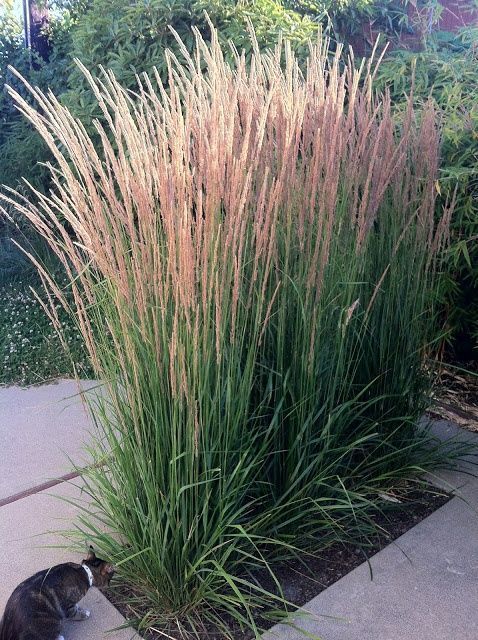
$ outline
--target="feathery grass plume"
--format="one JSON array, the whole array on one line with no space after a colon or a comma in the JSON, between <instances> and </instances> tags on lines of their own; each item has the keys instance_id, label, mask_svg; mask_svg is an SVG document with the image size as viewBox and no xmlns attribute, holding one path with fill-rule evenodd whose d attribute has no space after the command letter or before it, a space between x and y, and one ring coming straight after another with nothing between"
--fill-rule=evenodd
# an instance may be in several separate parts
<instances>
[{"instance_id":1,"label":"feathery grass plume","mask_svg":"<svg viewBox=\"0 0 478 640\"><path fill-rule=\"evenodd\" d=\"M30 201L4 194L40 230L69 276L74 304L43 270L44 286L77 318L97 376L107 391L94 407L99 433L93 454L100 463L85 478L98 515L85 514L80 526L121 568L121 577L135 587L131 608L148 611L140 626L200 633L203 625L215 624L229 638L235 626L251 628L257 636L268 617L285 614L289 606L280 596L263 590L250 573L300 549L313 552L337 540L354 540L373 529L369 514L381 506L379 492L443 459L416 427L429 387L422 373L422 354L433 332L433 286L439 250L446 237L448 213L436 228L433 216L439 142L432 105L427 105L418 125L411 106L399 130L392 120L389 95L373 96L370 68L341 64L341 51L329 55L327 40L312 45L304 73L286 42L270 53L254 52L249 64L240 53L229 67L213 30L210 46L196 33L196 53L182 62L168 55L169 79L166 87L158 76L139 78L136 94L124 90L107 69L98 81L83 67L104 116L93 124L101 144L96 149L83 125L53 96L28 87L38 102L37 111L12 89L17 106L36 127L55 156L50 195L32 191Z\"/></svg>"}]
</instances>

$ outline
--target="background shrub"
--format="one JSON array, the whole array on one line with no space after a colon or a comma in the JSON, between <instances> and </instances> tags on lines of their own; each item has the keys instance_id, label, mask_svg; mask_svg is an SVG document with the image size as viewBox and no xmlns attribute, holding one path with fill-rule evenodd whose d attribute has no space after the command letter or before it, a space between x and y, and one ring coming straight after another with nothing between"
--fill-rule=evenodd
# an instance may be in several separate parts
<instances>
[{"instance_id":1,"label":"background shrub","mask_svg":"<svg viewBox=\"0 0 478 640\"><path fill-rule=\"evenodd\" d=\"M476 30L464 30L460 38L438 39L438 47L421 53L395 52L387 58L378 70L377 86L390 88L395 108L399 111L407 108L403 97L413 88L414 102L420 109L432 95L439 112L443 139L438 187L440 195L439 210L446 199L451 199L456 189L456 205L451 227L451 241L446 264L437 291L442 307L442 325L455 356L461 359L470 361L478 358L478 113L478 51L476 47Z\"/></svg>"},{"instance_id":2,"label":"background shrub","mask_svg":"<svg viewBox=\"0 0 478 640\"><path fill-rule=\"evenodd\" d=\"M9 64L30 78L33 84L45 90L49 88L57 95L61 95L67 87L68 70L71 63L70 53L71 49L70 32L80 11L84 10L84 0L73 0L69 2L57 0L54 4L56 10L53 15L48 33L51 45L51 53L47 62L24 48L23 28L19 20L13 12L5 11L0 16L0 183L15 186L25 177L37 188L46 189L48 181L48 173L41 164L51 159L46 146L36 132L18 112L6 91L5 84L11 85L22 92L26 100L30 98L16 78L8 69Z\"/></svg>"},{"instance_id":3,"label":"background shrub","mask_svg":"<svg viewBox=\"0 0 478 640\"><path fill-rule=\"evenodd\" d=\"M352 36L364 34L368 27L373 26L374 31L382 33L386 40L395 40L400 34L413 32L420 29L421 25L411 18L409 10L410 6L414 8L418 6L421 10L428 8L427 15L428 19L439 14L439 3L435 0L421 0L417 1L403 0L285 0L285 5L319 22L329 23L338 39L347 42ZM370 49L374 43L369 42Z\"/></svg>"},{"instance_id":4,"label":"background shrub","mask_svg":"<svg viewBox=\"0 0 478 640\"><path fill-rule=\"evenodd\" d=\"M232 41L239 51L244 50L250 54L249 22L254 27L259 49L274 47L281 36L292 44L295 50L306 54L308 39L314 37L317 27L313 21L293 11L285 9L280 1L270 0L194 0L186 2L182 0L152 0L146 4L141 0L91 0L88 8L72 34L72 56L78 59L96 75L99 65L112 70L124 87L136 88L136 75L157 68L164 81L168 69L164 54L167 47L178 53L178 45L169 27L175 29L187 50L192 51L194 46L193 27L198 29L207 42L210 38L210 24L205 15L206 11L222 42ZM74 66L69 77L68 105L78 114L89 118L93 115L100 115L89 85L81 71Z\"/></svg>"}]
</instances>

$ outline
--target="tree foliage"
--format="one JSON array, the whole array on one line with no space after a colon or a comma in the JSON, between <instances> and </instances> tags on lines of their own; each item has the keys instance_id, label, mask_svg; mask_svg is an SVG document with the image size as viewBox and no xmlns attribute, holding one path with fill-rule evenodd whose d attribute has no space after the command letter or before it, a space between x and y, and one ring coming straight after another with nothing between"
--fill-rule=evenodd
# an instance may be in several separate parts
<instances>
[{"instance_id":1,"label":"tree foliage","mask_svg":"<svg viewBox=\"0 0 478 640\"><path fill-rule=\"evenodd\" d=\"M164 53L168 48L180 55L176 38L171 29L177 33L188 50L192 51L194 40L193 28L197 29L207 42L210 38L211 23L216 28L223 42L232 41L238 50L251 51L249 24L253 26L260 48L274 47L281 36L291 42L296 50L301 48L305 54L309 38L313 37L318 26L309 18L284 8L281 3L274 0L195 0L188 2L181 0L151 0L146 3L142 0L92 0L89 8L72 34L72 54L94 73L102 65L114 71L115 75L125 87L135 88L137 74L150 71L155 67L164 79L167 67ZM87 81L78 68L73 68L69 77L70 90L68 103L78 114L90 117L94 114L95 103Z\"/></svg>"}]
</instances>

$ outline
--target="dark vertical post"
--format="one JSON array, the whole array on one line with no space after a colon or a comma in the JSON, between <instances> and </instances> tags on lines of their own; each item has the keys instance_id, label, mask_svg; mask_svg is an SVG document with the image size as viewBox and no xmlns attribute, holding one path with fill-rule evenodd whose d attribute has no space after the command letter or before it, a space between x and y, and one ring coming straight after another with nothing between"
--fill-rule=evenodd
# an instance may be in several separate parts
<instances>
[{"instance_id":1,"label":"dark vertical post","mask_svg":"<svg viewBox=\"0 0 478 640\"><path fill-rule=\"evenodd\" d=\"M24 37L25 47L31 49L30 34L30 19L29 0L22 0L23 16Z\"/></svg>"}]
</instances>

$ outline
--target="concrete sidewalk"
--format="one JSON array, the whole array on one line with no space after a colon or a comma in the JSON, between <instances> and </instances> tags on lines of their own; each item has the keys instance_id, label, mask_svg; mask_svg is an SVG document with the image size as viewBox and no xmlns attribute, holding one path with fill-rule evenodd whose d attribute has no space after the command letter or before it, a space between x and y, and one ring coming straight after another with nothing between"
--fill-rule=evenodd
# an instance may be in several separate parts
<instances>
[{"instance_id":1,"label":"concrete sidewalk","mask_svg":"<svg viewBox=\"0 0 478 640\"><path fill-rule=\"evenodd\" d=\"M47 492L41 492L11 503L0 508L0 616L11 592L23 580L39 570L67 561L81 562L81 556L76 556L65 549L55 547L55 545L64 545L65 541L61 535L61 530L70 529L78 514L75 507L61 498L68 500L82 500L79 489L68 483L63 483L53 489L54 495ZM91 610L91 617L86 621L65 624L64 635L66 640L129 640L133 637L138 637L130 630L120 630L109 635L108 631L124 624L124 619L120 614L97 589L92 587L83 601L84 606Z\"/></svg>"},{"instance_id":2,"label":"concrete sidewalk","mask_svg":"<svg viewBox=\"0 0 478 640\"><path fill-rule=\"evenodd\" d=\"M83 465L87 460L83 449L91 424L80 397L78 383L70 380L61 380L57 383L25 389L13 386L0 388L0 502L11 496L63 475L73 470L70 460L76 465ZM81 389L85 390L98 386L92 382L81 382Z\"/></svg>"},{"instance_id":3,"label":"concrete sidewalk","mask_svg":"<svg viewBox=\"0 0 478 640\"><path fill-rule=\"evenodd\" d=\"M67 500L84 501L80 488L81 480L60 483L48 490L38 491L44 483L71 471L69 459L79 466L86 461L83 449L91 425L78 394L77 383L70 381L61 381L54 385L24 389L13 387L0 389L0 603L0 617L10 593L23 580L39 570L67 561L80 562L82 558L58 546L66 543L60 531L71 529L78 514L78 509ZM130 630L107 632L124 624L124 618L97 589L92 588L83 602L92 611L89 620L65 624L64 635L66 640L129 640L136 635ZM81 385L85 388L95 386L91 383Z\"/></svg>"},{"instance_id":4,"label":"concrete sidewalk","mask_svg":"<svg viewBox=\"0 0 478 640\"><path fill-rule=\"evenodd\" d=\"M302 629L324 640L478 640L478 479L458 473L443 473L434 481L448 490L455 488L457 496L373 557L370 562L373 575L371 580L369 564L364 563L310 601L304 608L311 616L297 622ZM278 625L265 635L265 640L303 640L304 635L290 627ZM462 439L478 444L478 434L461 432L449 423L443 422L436 425L435 433L444 439L458 433Z\"/></svg>"}]
</instances>

